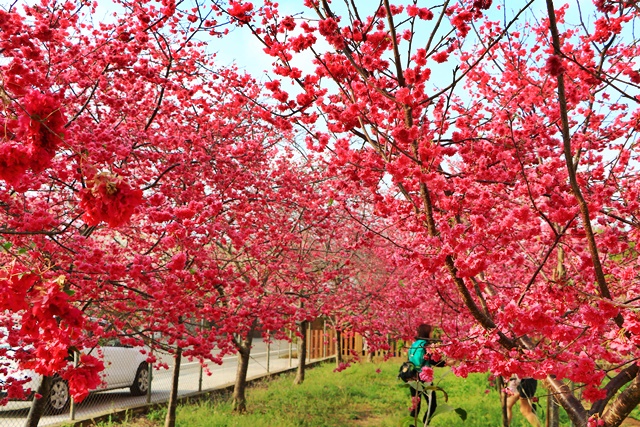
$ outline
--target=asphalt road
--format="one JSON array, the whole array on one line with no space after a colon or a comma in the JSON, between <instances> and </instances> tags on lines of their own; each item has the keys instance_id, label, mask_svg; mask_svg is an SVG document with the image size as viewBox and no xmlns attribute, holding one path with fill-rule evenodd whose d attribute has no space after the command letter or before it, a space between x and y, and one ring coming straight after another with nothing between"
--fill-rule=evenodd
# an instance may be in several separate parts
<instances>
[{"instance_id":1,"label":"asphalt road","mask_svg":"<svg viewBox=\"0 0 640 427\"><path fill-rule=\"evenodd\" d=\"M149 396L131 396L127 388L91 394L88 398L75 406L75 413L72 418L71 413L54 416L45 416L40 421L39 426L56 426L72 420L90 419L108 413L123 409L139 406L149 402ZM181 364L179 386L179 395L191 394L203 390L212 389L231 384L235 381L237 366L237 356L229 356L224 358L223 365L209 364L210 376L203 370L198 362L191 362L185 359ZM297 366L297 359L289 357L289 343L285 341L279 341L271 344L269 354L266 344L260 340L255 339L249 366L248 378ZM0 407L0 427L24 427L29 408L30 402L11 402L5 407ZM161 369L153 371L150 401L154 403L164 402L168 400L171 387L172 370ZM295 355L295 345L293 351Z\"/></svg>"}]
</instances>

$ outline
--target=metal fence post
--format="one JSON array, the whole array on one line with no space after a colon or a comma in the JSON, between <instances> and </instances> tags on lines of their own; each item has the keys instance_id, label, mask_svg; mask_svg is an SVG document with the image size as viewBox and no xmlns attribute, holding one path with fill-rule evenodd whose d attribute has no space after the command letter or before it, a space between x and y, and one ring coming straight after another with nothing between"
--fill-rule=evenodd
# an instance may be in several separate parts
<instances>
[{"instance_id":1,"label":"metal fence post","mask_svg":"<svg viewBox=\"0 0 640 427\"><path fill-rule=\"evenodd\" d=\"M153 363L148 363L149 384L148 389L146 395L146 403L149 404L151 403L152 381L153 383ZM152 356L154 354L153 350L153 346L150 351Z\"/></svg>"},{"instance_id":2,"label":"metal fence post","mask_svg":"<svg viewBox=\"0 0 640 427\"><path fill-rule=\"evenodd\" d=\"M323 338L322 357L325 358L326 358L327 348L327 344L326 325L326 319L323 319L323 335L322 340Z\"/></svg>"},{"instance_id":3,"label":"metal fence post","mask_svg":"<svg viewBox=\"0 0 640 427\"><path fill-rule=\"evenodd\" d=\"M203 366L202 361L199 366L199 371L198 388L198 392L201 392L202 390L203 378ZM201 319L201 335L204 328L205 320L203 319Z\"/></svg>"},{"instance_id":4,"label":"metal fence post","mask_svg":"<svg viewBox=\"0 0 640 427\"><path fill-rule=\"evenodd\" d=\"M288 365L290 369L292 366L292 352L293 346L292 337L292 333L293 332L289 331L289 339L290 337L289 344L289 351L288 355L289 361Z\"/></svg>"},{"instance_id":5,"label":"metal fence post","mask_svg":"<svg viewBox=\"0 0 640 427\"><path fill-rule=\"evenodd\" d=\"M307 333L307 345L308 351L307 358L307 362L310 362L311 360L311 349L312 340L311 331L312 333L311 326L311 322L308 322Z\"/></svg>"},{"instance_id":6,"label":"metal fence post","mask_svg":"<svg viewBox=\"0 0 640 427\"><path fill-rule=\"evenodd\" d=\"M270 373L270 344L271 340L270 339L270 335L269 331L267 331L268 339L267 344L266 367L267 373Z\"/></svg>"},{"instance_id":7,"label":"metal fence post","mask_svg":"<svg viewBox=\"0 0 640 427\"><path fill-rule=\"evenodd\" d=\"M71 398L70 405L70 420L75 420L76 411L76 407L75 398L74 400L72 396ZM73 358L73 365L75 369L77 367L79 362L79 358L78 351L74 351Z\"/></svg>"}]
</instances>

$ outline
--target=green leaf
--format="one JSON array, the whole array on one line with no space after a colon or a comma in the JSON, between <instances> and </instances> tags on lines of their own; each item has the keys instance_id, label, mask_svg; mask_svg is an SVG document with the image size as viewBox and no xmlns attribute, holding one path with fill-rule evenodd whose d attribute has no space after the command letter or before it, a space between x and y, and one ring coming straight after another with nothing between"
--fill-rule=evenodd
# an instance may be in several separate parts
<instances>
[{"instance_id":1,"label":"green leaf","mask_svg":"<svg viewBox=\"0 0 640 427\"><path fill-rule=\"evenodd\" d=\"M416 424L414 417L412 417L406 416L408 417L404 417L401 421L400 427L409 427ZM417 424L420 425L421 423Z\"/></svg>"},{"instance_id":2,"label":"green leaf","mask_svg":"<svg viewBox=\"0 0 640 427\"><path fill-rule=\"evenodd\" d=\"M2 244L2 247L7 251L9 251L13 245L11 242L6 242Z\"/></svg>"},{"instance_id":3,"label":"green leaf","mask_svg":"<svg viewBox=\"0 0 640 427\"><path fill-rule=\"evenodd\" d=\"M424 391L437 391L442 392L445 402L449 401L448 400L448 395L444 389L440 387L431 385L427 386L423 386L422 389Z\"/></svg>"},{"instance_id":4,"label":"green leaf","mask_svg":"<svg viewBox=\"0 0 640 427\"><path fill-rule=\"evenodd\" d=\"M453 406L446 404L438 404L436 411L432 414L432 418L438 415L446 413L454 412L463 420L461 421L466 421L467 417L467 413L464 409L460 408L454 408Z\"/></svg>"},{"instance_id":5,"label":"green leaf","mask_svg":"<svg viewBox=\"0 0 640 427\"><path fill-rule=\"evenodd\" d=\"M18 249L17 253L20 255L25 254L28 250L28 248L24 247L22 247Z\"/></svg>"},{"instance_id":6,"label":"green leaf","mask_svg":"<svg viewBox=\"0 0 640 427\"><path fill-rule=\"evenodd\" d=\"M461 408L456 408L455 411L460 417L463 420L461 421L466 421L467 417L467 411Z\"/></svg>"},{"instance_id":7,"label":"green leaf","mask_svg":"<svg viewBox=\"0 0 640 427\"><path fill-rule=\"evenodd\" d=\"M410 386L412 388L418 391L423 391L423 384L417 381L407 381L407 383L406 384Z\"/></svg>"},{"instance_id":8,"label":"green leaf","mask_svg":"<svg viewBox=\"0 0 640 427\"><path fill-rule=\"evenodd\" d=\"M67 295L72 296L76 293L74 290L66 288L67 289L63 289L63 290Z\"/></svg>"}]
</instances>

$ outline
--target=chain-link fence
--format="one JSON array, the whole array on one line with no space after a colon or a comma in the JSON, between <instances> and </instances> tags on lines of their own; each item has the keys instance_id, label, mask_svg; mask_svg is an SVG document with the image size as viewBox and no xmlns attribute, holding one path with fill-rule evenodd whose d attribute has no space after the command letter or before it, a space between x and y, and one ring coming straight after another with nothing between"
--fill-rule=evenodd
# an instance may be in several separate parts
<instances>
[{"instance_id":1,"label":"chain-link fence","mask_svg":"<svg viewBox=\"0 0 640 427\"><path fill-rule=\"evenodd\" d=\"M105 364L105 383L111 387L120 387L93 393L80 403L76 404L68 396L68 389L63 381L54 381L44 416L40 419L39 426L53 426L77 420L94 418L128 408L168 401L171 385L173 362L172 356L167 354L156 354L157 358L168 365L169 369L161 369L149 368L140 356L138 349L105 348L104 354ZM235 380L238 360L236 356L224 357L222 366L210 362L204 369L199 362L183 360L180 367L179 395L185 395L233 384ZM255 338L248 373L248 378L297 366L297 346L286 341L276 341L269 344ZM0 407L0 427L25 427L31 401L10 402L4 407Z\"/></svg>"}]
</instances>

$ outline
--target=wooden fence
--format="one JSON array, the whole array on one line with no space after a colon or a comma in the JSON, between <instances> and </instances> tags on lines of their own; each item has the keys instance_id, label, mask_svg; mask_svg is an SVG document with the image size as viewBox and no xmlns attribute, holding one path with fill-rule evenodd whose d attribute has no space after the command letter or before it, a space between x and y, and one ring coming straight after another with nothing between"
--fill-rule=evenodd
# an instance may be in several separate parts
<instances>
[{"instance_id":1,"label":"wooden fence","mask_svg":"<svg viewBox=\"0 0 640 427\"><path fill-rule=\"evenodd\" d=\"M307 335L307 358L314 359L328 357L336 354L336 335L334 330L320 330L310 329ZM356 333L342 332L340 336L341 344L341 355L343 360L349 360L357 357L361 358L367 356L368 352L365 341L361 335ZM394 356L401 350L396 347L395 341L392 341L390 350L381 350L376 352L373 356L383 356L391 352Z\"/></svg>"}]
</instances>

